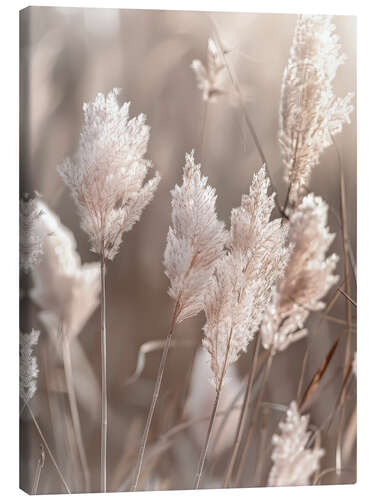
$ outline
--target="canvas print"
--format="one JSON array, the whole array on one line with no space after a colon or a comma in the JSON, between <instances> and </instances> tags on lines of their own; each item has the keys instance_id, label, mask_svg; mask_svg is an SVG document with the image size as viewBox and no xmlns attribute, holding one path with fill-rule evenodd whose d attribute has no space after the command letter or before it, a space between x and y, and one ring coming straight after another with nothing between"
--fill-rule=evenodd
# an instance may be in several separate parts
<instances>
[{"instance_id":1,"label":"canvas print","mask_svg":"<svg viewBox=\"0 0 375 500\"><path fill-rule=\"evenodd\" d=\"M32 494L273 487L355 483L356 477L356 21L354 17L310 14L273 14L31 7L20 12L20 488Z\"/></svg>"}]
</instances>

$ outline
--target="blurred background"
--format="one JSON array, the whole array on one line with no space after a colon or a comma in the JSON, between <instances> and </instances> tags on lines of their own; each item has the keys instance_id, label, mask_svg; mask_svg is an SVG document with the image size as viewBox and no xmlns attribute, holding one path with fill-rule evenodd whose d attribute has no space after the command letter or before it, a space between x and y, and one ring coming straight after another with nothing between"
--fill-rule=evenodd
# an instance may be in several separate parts
<instances>
[{"instance_id":1,"label":"blurred background","mask_svg":"<svg viewBox=\"0 0 375 500\"><path fill-rule=\"evenodd\" d=\"M167 294L168 281L164 274L162 260L171 213L170 190L180 182L185 153L196 149L196 162L202 162L202 170L218 193L218 216L228 224L231 208L238 205L261 161L235 100L225 95L208 105L204 121L204 103L190 64L196 58L206 64L208 39L217 28L266 157L279 198L284 201L286 189L277 137L280 88L296 22L296 15L31 7L20 13L21 142L20 193L39 192L49 207L58 214L63 224L74 232L82 262L95 261L69 194L55 167L76 150L82 119L82 104L115 87L123 88L119 101L131 101L130 115L146 113L151 134L147 156L163 177L154 198L130 233L126 233L119 255L108 266L107 290L109 415L108 456L108 490L124 490L133 465L152 394L161 350L147 353L141 375L126 383L136 369L139 349L147 341L163 339L167 334L173 305ZM214 392L208 381L207 363L200 349L204 314L179 326L176 346L171 350L161 394L152 427L151 441L164 434L183 418L207 417ZM69 410L60 358L54 354L48 334L42 330L38 356L40 366L39 389L31 404L64 472L74 491L83 491L76 460L69 452ZM72 360L76 381L80 388L79 408L92 476L92 490L99 489L100 431L99 385L100 381L100 313L98 308L79 335L83 358ZM141 489L191 489L206 425L185 428L159 447L149 461ZM310 189L325 199L333 210L328 220L331 231L338 234L331 248L340 256L338 272L343 279L343 252L339 221L334 213L340 214L340 182L337 152L332 146L323 153L320 165L314 169ZM287 406L295 396L307 339L301 340L276 357L264 400ZM342 159L346 185L348 226L351 246L356 257L356 122L354 110L351 121L335 139ZM356 18L339 16L332 18L348 61L339 68L333 85L337 96L356 90ZM325 377L325 387L309 410L312 424L320 426L335 404L340 386L344 346L339 347ZM26 413L21 421L21 486L29 491L40 453L39 440ZM305 386L344 327L324 320L315 333L308 361ZM230 418L209 464L203 487L220 487L236 422ZM249 367L252 346L235 367L223 402L230 403ZM356 481L355 450L351 450L340 476L328 472L321 482L334 484ZM322 470L334 466L337 422L323 437ZM40 328L36 309L24 294L21 304L21 331ZM47 459L40 479L39 494L63 491L52 467ZM254 449L274 432L283 413L273 408L268 411L266 431L256 430ZM345 299L341 296L330 314L345 320ZM248 485L255 472L256 452L247 458ZM259 473L260 484L266 480L272 462L266 457ZM346 418L354 408L355 390L351 391ZM307 327L312 331L320 316L311 314ZM224 75L223 87L231 91L230 80ZM30 285L30 278L24 278L23 289ZM326 302L335 294L331 289Z\"/></svg>"}]
</instances>

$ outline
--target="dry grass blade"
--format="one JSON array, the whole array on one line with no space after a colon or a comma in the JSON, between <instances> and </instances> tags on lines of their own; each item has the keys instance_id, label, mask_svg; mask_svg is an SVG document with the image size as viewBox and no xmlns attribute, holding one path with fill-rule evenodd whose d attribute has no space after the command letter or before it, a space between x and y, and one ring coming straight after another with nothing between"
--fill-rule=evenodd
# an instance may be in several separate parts
<instances>
[{"instance_id":1,"label":"dry grass blade","mask_svg":"<svg viewBox=\"0 0 375 500\"><path fill-rule=\"evenodd\" d=\"M271 370L274 354L272 349L267 352L267 362L265 367L261 386L253 413L250 422L249 428L247 434L246 441L241 452L239 460L237 472L234 480L234 484L238 487L241 480L246 457L248 452L259 413L267 384ZM249 407L247 410L249 411Z\"/></svg>"},{"instance_id":2,"label":"dry grass blade","mask_svg":"<svg viewBox=\"0 0 375 500\"><path fill-rule=\"evenodd\" d=\"M300 408L301 412L305 405L308 400L317 389L328 367L331 360L342 337L341 334L334 343L329 351L325 357L322 363L319 368L314 375L305 392L299 405L299 410Z\"/></svg>"},{"instance_id":3,"label":"dry grass blade","mask_svg":"<svg viewBox=\"0 0 375 500\"><path fill-rule=\"evenodd\" d=\"M150 428L161 386L169 350L174 335L177 319L180 309L179 300L176 300L175 308L169 333L164 343L162 357L160 362L156 380L151 405L147 417L146 423L142 437L137 459L137 464L135 469L134 478L131 488L132 491L136 491L137 489L141 473L144 454L145 454L147 441Z\"/></svg>"},{"instance_id":4,"label":"dry grass blade","mask_svg":"<svg viewBox=\"0 0 375 500\"><path fill-rule=\"evenodd\" d=\"M357 408L355 407L350 417L347 429L345 438L343 444L342 451L343 459L344 461L348 460L352 453L353 448L356 440L357 432Z\"/></svg>"},{"instance_id":5,"label":"dry grass blade","mask_svg":"<svg viewBox=\"0 0 375 500\"><path fill-rule=\"evenodd\" d=\"M40 456L37 463L37 466L35 475L32 488L32 495L36 495L38 491L39 484L41 472L44 466L45 460L45 451L43 446L41 443L40 448Z\"/></svg>"},{"instance_id":6,"label":"dry grass blade","mask_svg":"<svg viewBox=\"0 0 375 500\"><path fill-rule=\"evenodd\" d=\"M70 488L69 487L56 461L52 452L49 447L45 437L31 408L27 402L26 406L29 411L30 414L34 424L42 441L45 448L46 449L59 477L67 493L71 494Z\"/></svg>"},{"instance_id":7,"label":"dry grass blade","mask_svg":"<svg viewBox=\"0 0 375 500\"><path fill-rule=\"evenodd\" d=\"M245 424L245 418L247 411L255 377L260 345L261 341L261 336L259 331L257 335L256 345L254 350L251 364L251 368L249 371L247 384L244 398L240 418L238 424L234 441L231 456L227 468L223 485L224 488L228 487L230 482L234 465L238 452L244 428Z\"/></svg>"},{"instance_id":8,"label":"dry grass blade","mask_svg":"<svg viewBox=\"0 0 375 500\"><path fill-rule=\"evenodd\" d=\"M165 340L152 340L154 341L149 341L142 344L139 349L137 359L136 368L132 375L125 381L125 386L134 383L141 375L144 369L146 360L146 354L160 350L164 349ZM177 342L174 339L171 343L171 347L186 347L193 346L193 342L185 340L181 340Z\"/></svg>"},{"instance_id":9,"label":"dry grass blade","mask_svg":"<svg viewBox=\"0 0 375 500\"><path fill-rule=\"evenodd\" d=\"M346 391L346 389L350 380L350 376L353 374L352 365L350 364L347 370L346 374L342 383L340 391L334 408L329 418L328 425L327 429L329 430L336 412L341 408L342 408L344 402Z\"/></svg>"},{"instance_id":10,"label":"dry grass blade","mask_svg":"<svg viewBox=\"0 0 375 500\"><path fill-rule=\"evenodd\" d=\"M312 333L312 334L309 338L309 342L306 348L302 364L301 372L298 385L297 396L297 401L301 400L303 381L304 381L307 364L307 361L310 348L311 342L325 317L333 307L337 300L339 296L339 292L337 290L335 294L327 305L325 309ZM341 283L340 286L341 288Z\"/></svg>"},{"instance_id":11,"label":"dry grass blade","mask_svg":"<svg viewBox=\"0 0 375 500\"><path fill-rule=\"evenodd\" d=\"M211 417L207 416L205 417L199 417L183 421L179 423L167 431L166 433L159 436L149 446L146 451L144 458L144 462L146 465L148 461L154 459L155 455L158 456L168 449L173 444L173 440L177 434L197 424L208 421ZM227 414L228 410L224 410L222 411L217 411L216 416L218 418L225 418ZM129 480L128 478L120 485L119 491L125 491ZM229 411L239 411L241 407L238 405L232 405ZM134 473L134 471L132 471L131 478Z\"/></svg>"},{"instance_id":12,"label":"dry grass blade","mask_svg":"<svg viewBox=\"0 0 375 500\"><path fill-rule=\"evenodd\" d=\"M336 473L336 475L339 475L344 472L354 472L353 469L341 469L337 470L337 468L331 467L333 468L328 468L324 470L318 475L313 484L314 485L319 485L323 477L330 473Z\"/></svg>"},{"instance_id":13,"label":"dry grass blade","mask_svg":"<svg viewBox=\"0 0 375 500\"><path fill-rule=\"evenodd\" d=\"M357 308L357 304L351 297L350 298L348 294L339 288L338 291L356 308Z\"/></svg>"}]
</instances>

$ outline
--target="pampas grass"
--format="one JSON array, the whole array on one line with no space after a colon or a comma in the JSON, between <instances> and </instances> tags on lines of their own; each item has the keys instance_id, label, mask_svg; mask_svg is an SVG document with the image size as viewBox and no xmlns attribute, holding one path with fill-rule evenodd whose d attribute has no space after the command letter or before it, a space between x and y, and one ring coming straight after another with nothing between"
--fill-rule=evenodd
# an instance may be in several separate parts
<instances>
[{"instance_id":1,"label":"pampas grass","mask_svg":"<svg viewBox=\"0 0 375 500\"><path fill-rule=\"evenodd\" d=\"M243 73L235 72L235 47L230 51L215 21L211 22L205 63L194 58L189 71L190 52L183 61L199 106L204 106L203 125L195 124L201 157L206 133L207 107L213 103L216 120L230 123L229 110L245 122L252 139L250 149L245 151L250 184L234 209L217 181L238 175L234 159L225 170L212 170L213 163L226 149L217 126L211 142L216 146L212 160L198 164L194 150L186 154L180 182L172 179L171 202L165 201L170 225L159 232L152 226L164 214L157 202L148 209L151 225L141 216L154 197L161 178L158 172L149 178L155 160L166 172L171 144L166 136L162 141L164 155L157 156L159 131L155 125L150 145L150 127L143 113L130 117L130 103L119 103L120 90L116 88L83 104L83 120L75 152L57 167L61 187L66 186L74 203L76 220L86 235L96 261L81 260L81 241L64 223L73 224L56 200L53 211L46 195L23 196L20 203L20 267L27 290L24 298L32 304L33 322L20 337L20 386L21 414L27 408L38 434L39 454L34 456L32 493L42 492L47 460L51 460L65 491L93 491L96 476L101 491L242 486L283 486L317 484L332 470L339 476L354 450L356 435L356 408L353 385L358 364L354 344L356 298L351 288L350 263L354 260L349 242L346 194L343 163L335 138L351 120L353 93L338 98L333 90L337 71L346 61L331 16L298 16L281 86L278 134L287 197L282 208L271 174L277 178L277 167L265 160L273 157L243 96ZM309 186L312 170L319 167L323 153L334 144L340 168L339 198L343 252L339 251L330 214L334 208ZM113 300L112 290L107 293L107 271L110 264L119 274L117 286L121 293L117 319L121 325L121 342L117 342L121 364L118 374L121 380L119 406L108 397L107 371L113 368L107 357L107 303ZM123 302L123 290L141 301L141 315L167 315L155 285L164 268L172 311L166 338L143 327L142 318L133 318ZM43 430L48 418L32 410L37 399L52 407L56 398L66 424L55 444L59 463L65 452L59 447L65 438L70 446L66 463L58 464ZM129 270L146 249L159 263L157 271L150 258L140 280L124 281L118 257L124 236L139 220L145 233L129 233ZM183 379L169 385L167 364L175 347L185 370ZM292 392L284 390L286 373L275 381L278 361L297 366L297 379L291 381ZM335 338L314 335L325 320L346 330ZM55 354L55 366L47 359L39 366L38 340L42 338ZM327 413L322 417L314 405L324 390L331 391ZM155 377L147 383L148 361L162 351ZM100 349L95 353L95 315L100 303ZM91 365L100 371L101 387L93 396ZM50 422L55 434L60 431L55 421L59 413L52 412ZM309 347L302 360L298 349L307 339ZM166 242L162 263L157 253L163 238ZM345 301L345 318L336 309L339 300ZM163 98L162 93L150 86L152 99ZM47 392L41 391L40 372L46 377ZM100 474L94 465L100 445ZM155 416L159 407L164 409L162 423ZM172 107L165 105L162 112L170 118ZM128 353L134 352L135 364L130 367ZM346 334L345 354L339 349ZM310 347L321 343L313 357ZM131 109L146 105L142 98ZM140 339L135 350L131 335ZM77 377L85 383L77 391ZM330 430L335 429L335 438L330 441ZM307 368L312 369L305 387ZM254 163L253 152L262 162Z\"/></svg>"},{"instance_id":2,"label":"pampas grass","mask_svg":"<svg viewBox=\"0 0 375 500\"><path fill-rule=\"evenodd\" d=\"M165 272L170 281L169 294L175 302L174 310L170 330L165 342L157 376L153 396L139 450L132 491L137 489L139 479L148 436L161 385L169 349L173 338L176 325L186 319L195 316L204 308L204 294L217 264L224 251L227 235L222 222L217 219L215 203L216 199L215 190L207 184L207 178L201 175L200 166L194 163L194 152L186 155L186 159L181 187L176 185L172 193L172 225L169 229L164 257Z\"/></svg>"},{"instance_id":3,"label":"pampas grass","mask_svg":"<svg viewBox=\"0 0 375 500\"><path fill-rule=\"evenodd\" d=\"M92 251L100 255L101 295L101 345L102 367L102 384L101 467L101 491L107 492L107 463L108 403L107 399L106 312L106 259L112 260L118 252L123 233L129 231L140 218L143 210L152 199L160 178L159 174L143 185L144 179L152 163L144 158L147 148L149 133L145 114L129 120L129 102L120 107L117 100L119 89L115 89L106 96L99 93L93 102L85 103L83 107L84 119L78 149L73 159L67 158L58 168L61 177L70 190L80 216L82 229L87 233L92 246Z\"/></svg>"}]
</instances>

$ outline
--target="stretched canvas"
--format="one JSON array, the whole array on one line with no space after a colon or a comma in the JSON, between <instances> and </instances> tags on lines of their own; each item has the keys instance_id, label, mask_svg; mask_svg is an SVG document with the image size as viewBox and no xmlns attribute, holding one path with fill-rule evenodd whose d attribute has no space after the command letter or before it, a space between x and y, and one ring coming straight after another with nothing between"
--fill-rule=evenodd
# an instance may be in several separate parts
<instances>
[{"instance_id":1,"label":"stretched canvas","mask_svg":"<svg viewBox=\"0 0 375 500\"><path fill-rule=\"evenodd\" d=\"M295 486L355 483L356 473L356 21L350 16L28 7L20 15L20 487L31 494Z\"/></svg>"}]
</instances>

